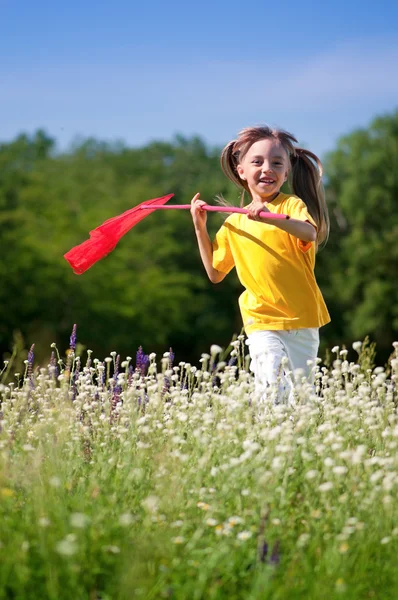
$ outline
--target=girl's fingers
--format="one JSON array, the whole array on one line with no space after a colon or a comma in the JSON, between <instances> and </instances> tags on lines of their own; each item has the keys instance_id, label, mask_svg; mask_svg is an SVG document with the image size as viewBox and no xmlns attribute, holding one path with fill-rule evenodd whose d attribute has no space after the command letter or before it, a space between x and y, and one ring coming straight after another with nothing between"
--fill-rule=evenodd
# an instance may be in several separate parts
<instances>
[{"instance_id":1,"label":"girl's fingers","mask_svg":"<svg viewBox=\"0 0 398 600\"><path fill-rule=\"evenodd\" d=\"M192 204L198 200L200 196L200 193L196 193L193 198L191 202Z\"/></svg>"},{"instance_id":2,"label":"girl's fingers","mask_svg":"<svg viewBox=\"0 0 398 600\"><path fill-rule=\"evenodd\" d=\"M196 227L201 227L205 226L207 216L205 210L201 207L207 203L200 199L200 193L196 193L191 202L191 213Z\"/></svg>"},{"instance_id":3,"label":"girl's fingers","mask_svg":"<svg viewBox=\"0 0 398 600\"><path fill-rule=\"evenodd\" d=\"M192 208L199 208L199 209L207 203L199 198L200 194L201 193L196 193L191 202Z\"/></svg>"}]
</instances>

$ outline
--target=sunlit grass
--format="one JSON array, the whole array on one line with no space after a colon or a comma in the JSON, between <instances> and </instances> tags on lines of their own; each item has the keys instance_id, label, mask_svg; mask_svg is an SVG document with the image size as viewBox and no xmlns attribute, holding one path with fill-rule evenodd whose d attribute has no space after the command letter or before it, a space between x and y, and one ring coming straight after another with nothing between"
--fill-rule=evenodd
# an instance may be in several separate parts
<instances>
[{"instance_id":1,"label":"sunlit grass","mask_svg":"<svg viewBox=\"0 0 398 600\"><path fill-rule=\"evenodd\" d=\"M71 338L71 348L64 363L55 355L47 367L35 367L32 347L24 373L16 377L16 384L1 384L0 483L0 598L101 599L239 599L397 598L398 576L395 563L398 547L397 490L398 486L397 345L386 368L373 367L370 346L354 345L357 361L347 361L347 351L334 348L329 366L317 366L315 390L298 376L296 408L256 400L241 338L234 342L232 353L221 362L217 346L195 367L184 362L174 366L172 352L159 359L139 354L138 365L130 357L121 362L115 353L103 361L76 357L76 341Z\"/></svg>"}]
</instances>

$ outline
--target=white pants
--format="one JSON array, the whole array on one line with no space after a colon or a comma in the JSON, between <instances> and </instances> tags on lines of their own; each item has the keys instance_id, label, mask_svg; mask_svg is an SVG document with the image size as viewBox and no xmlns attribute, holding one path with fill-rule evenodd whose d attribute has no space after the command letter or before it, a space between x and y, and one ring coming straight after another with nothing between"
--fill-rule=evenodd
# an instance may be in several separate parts
<instances>
[{"instance_id":1,"label":"white pants","mask_svg":"<svg viewBox=\"0 0 398 600\"><path fill-rule=\"evenodd\" d=\"M319 328L307 328L292 330L273 330L257 331L249 334L246 343L248 345L251 359L250 368L255 374L255 392L264 400L270 400L275 403L286 402L294 405L294 372L299 369L301 370L295 374L300 377L306 377L309 382L313 382L314 371L319 345Z\"/></svg>"}]
</instances>

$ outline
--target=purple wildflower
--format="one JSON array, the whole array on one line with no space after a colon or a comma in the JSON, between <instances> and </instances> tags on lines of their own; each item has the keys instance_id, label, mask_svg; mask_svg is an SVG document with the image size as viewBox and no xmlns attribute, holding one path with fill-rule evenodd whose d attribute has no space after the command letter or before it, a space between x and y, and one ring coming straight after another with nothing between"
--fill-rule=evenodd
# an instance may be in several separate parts
<instances>
[{"instance_id":1,"label":"purple wildflower","mask_svg":"<svg viewBox=\"0 0 398 600\"><path fill-rule=\"evenodd\" d=\"M220 382L220 378L214 368L213 372L212 379L211 378L212 387L218 387Z\"/></svg>"},{"instance_id":2,"label":"purple wildflower","mask_svg":"<svg viewBox=\"0 0 398 600\"><path fill-rule=\"evenodd\" d=\"M265 562L268 553L269 547L267 542L265 539L265 531L268 520L269 514L269 509L267 509L262 515L260 520L258 537L257 552L257 558L259 562Z\"/></svg>"},{"instance_id":3,"label":"purple wildflower","mask_svg":"<svg viewBox=\"0 0 398 600\"><path fill-rule=\"evenodd\" d=\"M149 362L149 356L144 354L142 347L143 346L140 346L136 354L136 371L140 373L143 377L145 375Z\"/></svg>"},{"instance_id":4,"label":"purple wildflower","mask_svg":"<svg viewBox=\"0 0 398 600\"><path fill-rule=\"evenodd\" d=\"M279 552L280 542L278 539L274 544L271 555L268 562L272 565L278 565L280 562L280 554Z\"/></svg>"},{"instance_id":5,"label":"purple wildflower","mask_svg":"<svg viewBox=\"0 0 398 600\"><path fill-rule=\"evenodd\" d=\"M28 361L27 372L27 376L30 382L31 387L34 387L33 376L34 355L34 345L33 343L28 353Z\"/></svg>"},{"instance_id":6,"label":"purple wildflower","mask_svg":"<svg viewBox=\"0 0 398 600\"><path fill-rule=\"evenodd\" d=\"M236 364L237 360L237 356L231 356L228 362L228 366L234 366Z\"/></svg>"},{"instance_id":7,"label":"purple wildflower","mask_svg":"<svg viewBox=\"0 0 398 600\"><path fill-rule=\"evenodd\" d=\"M32 344L28 353L28 376L31 376L34 362L34 344Z\"/></svg>"},{"instance_id":8,"label":"purple wildflower","mask_svg":"<svg viewBox=\"0 0 398 600\"><path fill-rule=\"evenodd\" d=\"M142 346L140 346L137 352L136 357L136 367L135 372L141 376L141 384L140 386L138 383L137 389L141 389L142 384L143 394L143 400L139 395L138 400L138 406L140 409L142 405L143 412L145 412L145 405L149 399L145 389L145 376L150 360L148 355L143 352ZM131 376L129 374L129 382L133 381L132 380L132 373Z\"/></svg>"},{"instance_id":9,"label":"purple wildflower","mask_svg":"<svg viewBox=\"0 0 398 600\"><path fill-rule=\"evenodd\" d=\"M265 541L264 541L259 549L259 561L261 562L265 562L268 552L268 543Z\"/></svg>"},{"instance_id":10,"label":"purple wildflower","mask_svg":"<svg viewBox=\"0 0 398 600\"><path fill-rule=\"evenodd\" d=\"M139 370L141 369L142 362L144 355L145 357L142 346L139 346L138 350L136 354L136 369Z\"/></svg>"},{"instance_id":11,"label":"purple wildflower","mask_svg":"<svg viewBox=\"0 0 398 600\"><path fill-rule=\"evenodd\" d=\"M132 365L129 365L128 370L128 378L127 383L128 387L131 387L134 373L134 369Z\"/></svg>"},{"instance_id":12,"label":"purple wildflower","mask_svg":"<svg viewBox=\"0 0 398 600\"><path fill-rule=\"evenodd\" d=\"M144 360L142 368L142 375L144 376L147 370L148 366L150 362L149 356L147 355L145 355L144 358Z\"/></svg>"},{"instance_id":13,"label":"purple wildflower","mask_svg":"<svg viewBox=\"0 0 398 600\"><path fill-rule=\"evenodd\" d=\"M70 350L74 353L76 349L76 332L77 326L78 325L74 324L72 330L70 338Z\"/></svg>"}]
</instances>

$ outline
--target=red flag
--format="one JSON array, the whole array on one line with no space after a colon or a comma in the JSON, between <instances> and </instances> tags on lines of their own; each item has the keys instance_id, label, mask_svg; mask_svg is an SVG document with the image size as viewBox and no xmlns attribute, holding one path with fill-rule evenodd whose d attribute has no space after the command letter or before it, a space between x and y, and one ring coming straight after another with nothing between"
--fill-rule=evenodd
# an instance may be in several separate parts
<instances>
[{"instance_id":1,"label":"red flag","mask_svg":"<svg viewBox=\"0 0 398 600\"><path fill-rule=\"evenodd\" d=\"M114 249L121 238L135 225L140 221L153 212L157 208L151 209L146 207L150 205L162 205L175 195L170 193L169 195L146 201L118 216L109 219L95 229L90 232L90 238L81 244L73 248L64 255L65 258L69 263L76 274L82 274L100 259L104 257ZM144 204L145 208L140 208Z\"/></svg>"}]
</instances>

